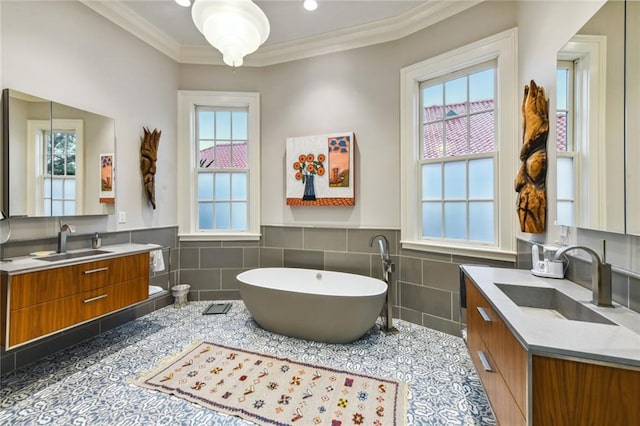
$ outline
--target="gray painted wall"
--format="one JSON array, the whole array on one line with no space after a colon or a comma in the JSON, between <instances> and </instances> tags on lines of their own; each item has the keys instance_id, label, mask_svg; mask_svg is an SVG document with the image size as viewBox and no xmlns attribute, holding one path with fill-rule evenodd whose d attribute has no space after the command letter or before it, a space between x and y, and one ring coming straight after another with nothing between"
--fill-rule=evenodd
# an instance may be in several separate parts
<instances>
[{"instance_id":1,"label":"gray painted wall","mask_svg":"<svg viewBox=\"0 0 640 426\"><path fill-rule=\"evenodd\" d=\"M178 64L77 1L51 1L7 2L0 3L1 12L1 88L11 88L115 119L116 141L115 173L116 211L126 211L126 223L118 223L117 215L85 217L73 221L81 232L114 231L169 226L177 224L175 198L177 181L175 171ZM156 180L156 199L158 207L155 211L148 204L143 191L139 165L140 138L143 134L143 126L163 130L159 146ZM54 219L14 219L12 223L12 238L19 239L55 236L59 227Z\"/></svg>"}]
</instances>

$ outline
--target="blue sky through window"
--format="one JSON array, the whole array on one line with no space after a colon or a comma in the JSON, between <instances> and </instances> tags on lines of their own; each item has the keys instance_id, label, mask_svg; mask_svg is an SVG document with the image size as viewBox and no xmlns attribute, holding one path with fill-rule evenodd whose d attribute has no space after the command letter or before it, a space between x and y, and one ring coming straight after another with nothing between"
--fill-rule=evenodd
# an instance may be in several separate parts
<instances>
[{"instance_id":1,"label":"blue sky through window","mask_svg":"<svg viewBox=\"0 0 640 426\"><path fill-rule=\"evenodd\" d=\"M557 109L562 110L567 110L567 96L568 74L568 69L557 69L557 102L556 100Z\"/></svg>"},{"instance_id":2,"label":"blue sky through window","mask_svg":"<svg viewBox=\"0 0 640 426\"><path fill-rule=\"evenodd\" d=\"M467 101L474 102L482 100L494 100L494 68L490 68L469 75L433 85L423 89L423 106L426 108L436 106L449 105L463 103Z\"/></svg>"}]
</instances>

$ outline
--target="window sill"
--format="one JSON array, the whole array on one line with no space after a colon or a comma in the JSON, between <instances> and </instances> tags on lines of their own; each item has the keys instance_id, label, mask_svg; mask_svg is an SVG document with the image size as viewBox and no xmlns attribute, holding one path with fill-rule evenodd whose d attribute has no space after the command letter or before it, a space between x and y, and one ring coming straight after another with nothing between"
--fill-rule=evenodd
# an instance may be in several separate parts
<instances>
[{"instance_id":1,"label":"window sill","mask_svg":"<svg viewBox=\"0 0 640 426\"><path fill-rule=\"evenodd\" d=\"M180 241L259 241L261 237L261 234L245 233L218 233L214 234L210 233L191 233L189 234L179 234L178 237Z\"/></svg>"},{"instance_id":2,"label":"window sill","mask_svg":"<svg viewBox=\"0 0 640 426\"><path fill-rule=\"evenodd\" d=\"M462 256L487 259L510 262L516 262L517 252L503 250L495 247L481 246L476 247L465 245L459 245L452 243L438 243L419 241L400 241L401 248L406 249L420 251L425 251Z\"/></svg>"}]
</instances>

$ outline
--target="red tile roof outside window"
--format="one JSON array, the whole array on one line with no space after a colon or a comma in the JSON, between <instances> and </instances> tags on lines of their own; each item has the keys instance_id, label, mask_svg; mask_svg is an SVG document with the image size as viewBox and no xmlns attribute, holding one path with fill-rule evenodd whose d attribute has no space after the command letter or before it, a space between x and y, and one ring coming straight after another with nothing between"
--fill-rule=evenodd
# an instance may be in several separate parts
<instances>
[{"instance_id":1,"label":"red tile roof outside window","mask_svg":"<svg viewBox=\"0 0 640 426\"><path fill-rule=\"evenodd\" d=\"M434 159L451 156L457 156L476 153L492 152L494 148L494 119L493 100L484 100L470 103L469 127L471 134L467 149L467 126L466 103L453 104L444 106L432 106L424 108L423 158L428 159ZM561 151L567 151L567 118L566 113L557 113L557 129L556 150ZM443 153L443 137L446 133L446 153ZM447 116L443 127L443 114Z\"/></svg>"},{"instance_id":2,"label":"red tile roof outside window","mask_svg":"<svg viewBox=\"0 0 640 426\"><path fill-rule=\"evenodd\" d=\"M568 143L567 138L567 117L566 112L557 112L557 127L556 132L557 136L556 143L556 147L557 151L565 152L569 150L567 146Z\"/></svg>"},{"instance_id":3,"label":"red tile roof outside window","mask_svg":"<svg viewBox=\"0 0 640 426\"><path fill-rule=\"evenodd\" d=\"M247 154L247 142L235 143L231 144L222 144L201 150L199 159L200 161L200 167L207 168L234 168L245 169L248 167ZM213 163L210 162L214 159Z\"/></svg>"},{"instance_id":4,"label":"red tile roof outside window","mask_svg":"<svg viewBox=\"0 0 640 426\"><path fill-rule=\"evenodd\" d=\"M469 116L466 111L467 103L460 103L441 106L430 106L424 108L423 117L424 121L423 130L423 158L433 159L451 156L457 156L476 153L494 152L494 141L495 137L493 100L482 100L469 103ZM467 138L468 128L471 136ZM446 148L446 153L442 151Z\"/></svg>"}]
</instances>

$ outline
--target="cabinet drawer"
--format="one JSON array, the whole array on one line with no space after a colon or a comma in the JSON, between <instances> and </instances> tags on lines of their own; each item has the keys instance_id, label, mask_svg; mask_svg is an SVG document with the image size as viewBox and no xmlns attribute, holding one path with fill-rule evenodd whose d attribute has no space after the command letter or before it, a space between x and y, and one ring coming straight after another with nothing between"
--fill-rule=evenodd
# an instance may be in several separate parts
<instances>
[{"instance_id":1,"label":"cabinet drawer","mask_svg":"<svg viewBox=\"0 0 640 426\"><path fill-rule=\"evenodd\" d=\"M9 346L13 346L63 329L144 300L148 297L148 279L144 277L90 291L59 299L49 302L13 311L10 317Z\"/></svg>"},{"instance_id":2,"label":"cabinet drawer","mask_svg":"<svg viewBox=\"0 0 640 426\"><path fill-rule=\"evenodd\" d=\"M149 253L142 253L133 255L101 260L18 275L12 276L10 280L10 307L11 311L70 296L111 285L117 283L143 277L148 277L149 269Z\"/></svg>"},{"instance_id":3,"label":"cabinet drawer","mask_svg":"<svg viewBox=\"0 0 640 426\"><path fill-rule=\"evenodd\" d=\"M468 305L467 318L469 335L475 334L479 335L488 355L494 360L493 368L499 372L510 391L521 412L527 413L526 396L526 377L527 355L525 350L492 307L471 281L466 278L466 285Z\"/></svg>"},{"instance_id":4,"label":"cabinet drawer","mask_svg":"<svg viewBox=\"0 0 640 426\"><path fill-rule=\"evenodd\" d=\"M526 425L526 419L512 395L508 386L499 372L496 368L496 363L481 339L468 339L468 345L470 354L479 376L483 384L493 411L500 425L511 426Z\"/></svg>"},{"instance_id":5,"label":"cabinet drawer","mask_svg":"<svg viewBox=\"0 0 640 426\"><path fill-rule=\"evenodd\" d=\"M83 293L78 299L79 321L85 321L103 315L107 313L135 303L139 302L148 298L148 282L146 277L136 279Z\"/></svg>"},{"instance_id":6,"label":"cabinet drawer","mask_svg":"<svg viewBox=\"0 0 640 426\"><path fill-rule=\"evenodd\" d=\"M484 337L487 332L488 325L492 319L488 312L486 311L488 304L484 298L469 279L465 277L465 281L467 297L467 322L469 331L473 330L480 335Z\"/></svg>"}]
</instances>

